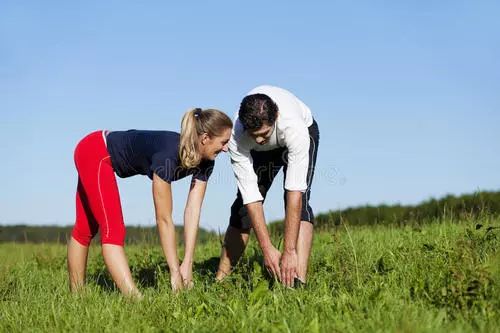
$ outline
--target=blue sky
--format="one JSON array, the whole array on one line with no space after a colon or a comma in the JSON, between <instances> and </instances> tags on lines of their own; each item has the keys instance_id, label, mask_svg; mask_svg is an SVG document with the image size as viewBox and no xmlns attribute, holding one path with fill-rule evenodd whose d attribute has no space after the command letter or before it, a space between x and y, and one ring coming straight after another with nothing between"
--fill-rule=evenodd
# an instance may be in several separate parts
<instances>
[{"instance_id":1,"label":"blue sky","mask_svg":"<svg viewBox=\"0 0 500 333\"><path fill-rule=\"evenodd\" d=\"M257 84L273 84L290 90L310 107L320 126L321 138L311 204L317 212L370 203L416 203L434 196L500 189L500 3L493 1L285 1L137 2L89 0L78 4L65 1L2 1L0 5L0 192L0 224L72 224L74 220L74 200L77 177L73 161L73 148L82 136L96 129L158 129L179 130L181 116L190 106L216 107L233 116L242 97ZM236 187L228 157L220 156L204 202L201 227L225 230ZM145 176L118 180L126 225L154 225L151 183ZM277 178L266 202L266 217L272 220L283 217L281 178ZM174 183L174 220L181 225L189 180Z\"/></svg>"}]
</instances>

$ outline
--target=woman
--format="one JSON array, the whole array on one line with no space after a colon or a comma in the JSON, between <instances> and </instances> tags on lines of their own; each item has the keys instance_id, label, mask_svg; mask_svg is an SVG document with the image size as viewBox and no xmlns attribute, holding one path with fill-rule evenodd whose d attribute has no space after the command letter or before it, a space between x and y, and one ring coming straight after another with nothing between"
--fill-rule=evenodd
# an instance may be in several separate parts
<instances>
[{"instance_id":1,"label":"woman","mask_svg":"<svg viewBox=\"0 0 500 333\"><path fill-rule=\"evenodd\" d=\"M212 171L216 156L222 151L227 152L232 128L232 121L227 115L220 111L212 109L202 110L198 108L187 112L182 119L181 133L166 131L140 131L136 130L111 132L103 131L93 132L80 141L75 150L75 164L79 175L76 202L76 221L68 247L68 267L70 287L71 291L76 291L84 284L89 244L99 229L101 233L102 252L105 264L117 286L124 295L135 297L142 297L133 281L124 250L125 231L119 194L115 174L123 178L139 174L146 175L152 180L153 196L157 226L163 251L169 267L171 276L171 287L175 291L192 284L192 265L200 213L208 179ZM172 200L171 183L192 174L192 180L184 215L185 256L181 265L177 256L174 224L172 218Z\"/></svg>"}]
</instances>

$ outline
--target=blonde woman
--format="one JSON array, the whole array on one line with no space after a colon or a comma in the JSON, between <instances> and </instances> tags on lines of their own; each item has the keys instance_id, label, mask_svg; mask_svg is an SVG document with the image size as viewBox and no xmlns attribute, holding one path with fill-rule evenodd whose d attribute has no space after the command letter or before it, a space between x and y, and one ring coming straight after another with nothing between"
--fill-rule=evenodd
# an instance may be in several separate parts
<instances>
[{"instance_id":1,"label":"blonde woman","mask_svg":"<svg viewBox=\"0 0 500 333\"><path fill-rule=\"evenodd\" d=\"M152 191L157 225L162 248L171 273L171 286L174 291L190 285L192 281L192 265L200 214L208 179L214 166L214 160L220 152L227 152L232 128L232 120L221 111L210 109L202 110L198 108L187 112L182 119L181 132L133 130L125 131L97 131L88 135L79 142L75 150L75 164L79 175L76 199L76 221L68 247L68 262L69 282L71 291L76 291L84 284L89 243L99 230L101 234L102 252L105 264L119 290L125 295L133 297L142 297L133 280L124 250L125 229L115 173L122 178L138 175L147 175L152 181ZM177 255L174 225L172 217L172 198L171 183L192 174L192 180L184 215L185 256L181 265Z\"/></svg>"}]
</instances>

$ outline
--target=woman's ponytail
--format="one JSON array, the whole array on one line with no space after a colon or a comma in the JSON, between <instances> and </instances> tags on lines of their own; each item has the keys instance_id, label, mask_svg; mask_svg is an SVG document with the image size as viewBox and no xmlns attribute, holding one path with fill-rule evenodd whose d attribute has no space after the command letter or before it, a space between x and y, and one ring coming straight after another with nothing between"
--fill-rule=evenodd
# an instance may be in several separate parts
<instances>
[{"instance_id":1,"label":"woman's ponytail","mask_svg":"<svg viewBox=\"0 0 500 333\"><path fill-rule=\"evenodd\" d=\"M189 169L198 166L201 161L201 156L198 145L199 143L199 136L205 133L211 136L221 136L224 130L233 126L231 119L224 113L215 109L209 109L203 110L199 108L195 108L186 112L182 119L181 126L179 156L182 167Z\"/></svg>"}]
</instances>

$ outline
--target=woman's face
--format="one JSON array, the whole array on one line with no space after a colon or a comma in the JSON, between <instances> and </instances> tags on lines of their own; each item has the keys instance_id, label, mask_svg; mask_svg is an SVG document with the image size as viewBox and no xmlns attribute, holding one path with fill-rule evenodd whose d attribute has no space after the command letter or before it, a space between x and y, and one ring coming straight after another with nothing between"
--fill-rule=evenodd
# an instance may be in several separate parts
<instances>
[{"instance_id":1,"label":"woman's face","mask_svg":"<svg viewBox=\"0 0 500 333\"><path fill-rule=\"evenodd\" d=\"M203 134L200 142L201 152L203 159L211 160L215 160L215 159L220 152L228 152L228 143L230 139L232 128L226 128L220 136L216 136L212 137L207 134Z\"/></svg>"}]
</instances>

